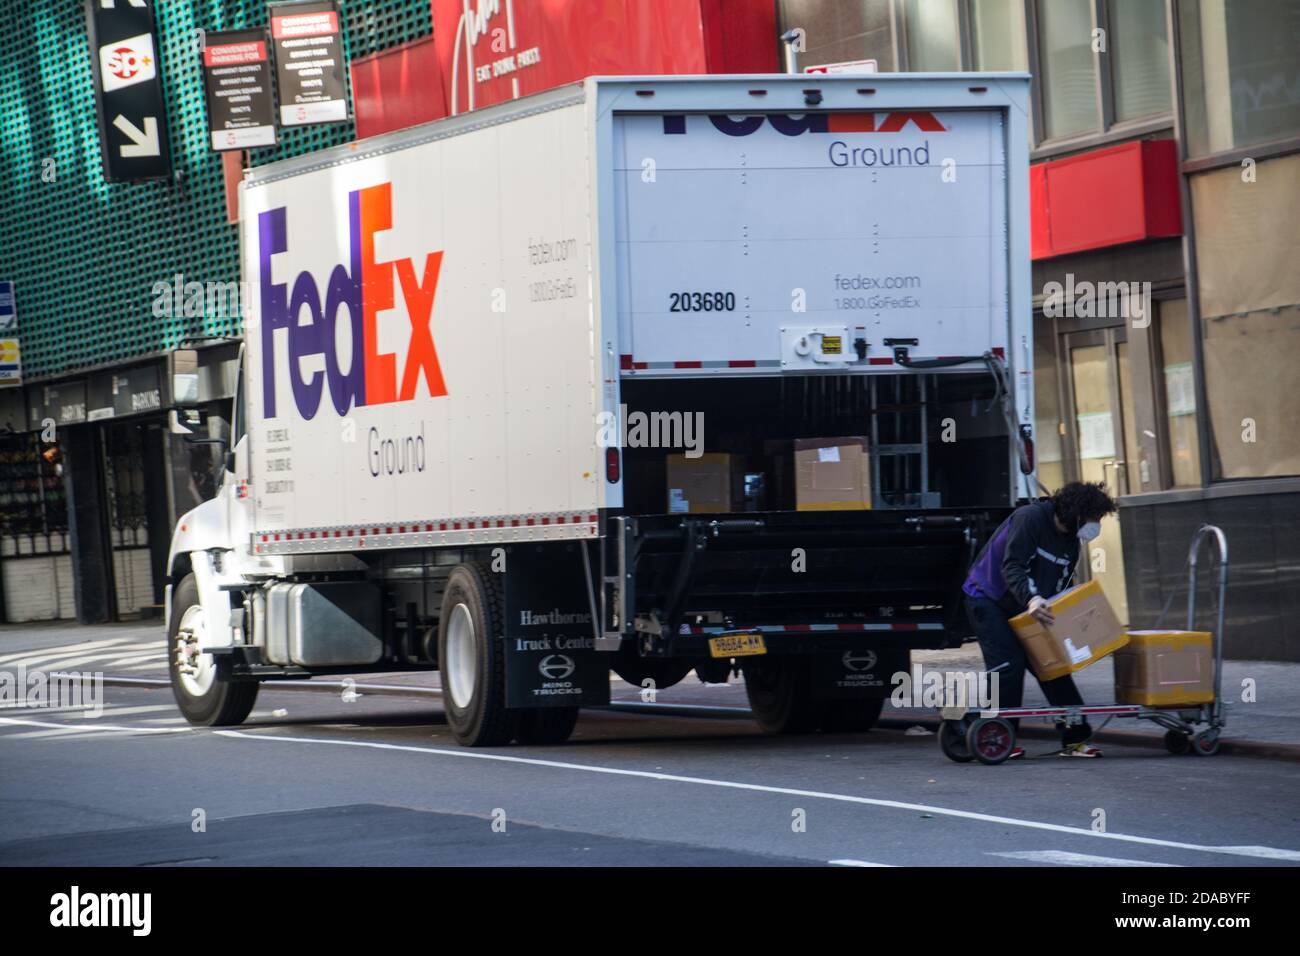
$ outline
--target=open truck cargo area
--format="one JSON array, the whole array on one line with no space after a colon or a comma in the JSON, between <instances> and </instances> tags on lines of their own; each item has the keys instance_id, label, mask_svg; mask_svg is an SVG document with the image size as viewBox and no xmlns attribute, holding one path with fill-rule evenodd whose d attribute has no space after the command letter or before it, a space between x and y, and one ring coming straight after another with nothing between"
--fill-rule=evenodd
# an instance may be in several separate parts
<instances>
[{"instance_id":1,"label":"open truck cargo area","mask_svg":"<svg viewBox=\"0 0 1300 956\"><path fill-rule=\"evenodd\" d=\"M608 704L610 670L636 685L666 688L693 671L711 681L743 670L754 717L770 732L868 728L913 648L956 645L966 636L959 587L974 554L1018 500L1034 495L1025 75L605 78L250 171L241 187L242 270L252 290L230 455L219 496L183 518L172 546L167 610L174 687L182 710L195 723L237 723L248 714L259 681L368 670L438 669L450 728L467 745L563 741L582 706Z\"/></svg>"}]
</instances>

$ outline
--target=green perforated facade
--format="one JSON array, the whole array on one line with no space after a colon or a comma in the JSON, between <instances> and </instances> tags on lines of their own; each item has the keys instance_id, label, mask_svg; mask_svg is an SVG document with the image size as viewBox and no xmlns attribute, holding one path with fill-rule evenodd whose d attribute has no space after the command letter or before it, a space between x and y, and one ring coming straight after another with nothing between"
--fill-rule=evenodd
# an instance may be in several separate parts
<instances>
[{"instance_id":1,"label":"green perforated facade","mask_svg":"<svg viewBox=\"0 0 1300 956\"><path fill-rule=\"evenodd\" d=\"M109 184L104 182L84 6L79 0L0 0L0 215L0 278L16 282L25 380L40 379L166 350L188 336L237 333L239 318L224 311L187 318L154 316L155 284L182 274L186 281L222 283L237 280L237 229L226 221L221 156L209 150L199 57L199 32L262 26L267 22L266 4L257 0L160 0L155 4L175 175L171 182ZM344 46L350 60L430 33L429 0L343 0ZM253 151L250 162L258 164L344 142L355 137L351 123L282 130L280 147Z\"/></svg>"}]
</instances>

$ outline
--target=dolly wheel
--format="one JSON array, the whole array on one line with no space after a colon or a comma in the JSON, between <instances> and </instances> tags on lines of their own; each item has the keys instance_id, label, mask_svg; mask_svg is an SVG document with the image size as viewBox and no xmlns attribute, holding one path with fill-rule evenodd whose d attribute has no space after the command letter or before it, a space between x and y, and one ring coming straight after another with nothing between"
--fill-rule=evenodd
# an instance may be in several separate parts
<instances>
[{"instance_id":1,"label":"dolly wheel","mask_svg":"<svg viewBox=\"0 0 1300 956\"><path fill-rule=\"evenodd\" d=\"M1190 735L1182 731L1176 730L1168 730L1164 736L1164 744L1169 753L1176 755L1186 755L1192 750Z\"/></svg>"},{"instance_id":2,"label":"dolly wheel","mask_svg":"<svg viewBox=\"0 0 1300 956\"><path fill-rule=\"evenodd\" d=\"M1192 739L1192 751L1198 755L1205 756L1211 756L1217 753L1219 749L1219 731L1215 729L1207 729L1195 734Z\"/></svg>"},{"instance_id":3,"label":"dolly wheel","mask_svg":"<svg viewBox=\"0 0 1300 956\"><path fill-rule=\"evenodd\" d=\"M966 735L968 727L965 720L943 720L940 725L938 736L940 747L945 756L956 762L969 762L974 758L967 745Z\"/></svg>"},{"instance_id":4,"label":"dolly wheel","mask_svg":"<svg viewBox=\"0 0 1300 956\"><path fill-rule=\"evenodd\" d=\"M972 755L983 764L996 765L1006 761L1014 748L1015 730L1007 720L1000 718L985 718L974 721L967 733L967 746Z\"/></svg>"}]
</instances>

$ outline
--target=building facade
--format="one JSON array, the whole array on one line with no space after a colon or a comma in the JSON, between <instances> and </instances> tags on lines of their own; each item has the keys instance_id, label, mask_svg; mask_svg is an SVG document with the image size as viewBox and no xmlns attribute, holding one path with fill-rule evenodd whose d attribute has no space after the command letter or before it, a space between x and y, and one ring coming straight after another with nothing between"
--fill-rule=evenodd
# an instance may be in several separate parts
<instances>
[{"instance_id":1,"label":"building facade","mask_svg":"<svg viewBox=\"0 0 1300 956\"><path fill-rule=\"evenodd\" d=\"M795 29L800 67L872 58L880 71L1027 71L1033 75L1031 133L1037 459L1040 479L1049 489L1073 478L1106 482L1122 506L1091 549L1084 573L1100 580L1122 617L1136 627L1184 620L1187 545L1202 522L1222 526L1232 547L1226 647L1233 658L1300 659L1300 374L1300 0L728 0L701 0L707 54L693 70L742 71L751 59L720 46L727 35L776 62L776 33ZM176 516L209 493L215 463L208 447L187 445L167 433L168 351L204 336L201 396L219 422L231 387L238 316L219 291L236 276L236 237L226 213L228 170L208 148L194 38L198 31L262 25L266 7L253 0L158 4L177 177L169 183L105 185L99 169L83 17L74 5L3 3L0 26L23 41L6 47L0 84L5 232L0 278L18 282L25 387L0 390L0 500L4 510L0 557L7 620L71 615L90 621L148 610L159 602L167 538ZM344 2L346 54L375 75L422 75L421 51L447 45L425 0ZM252 165L349 140L357 134L441 115L417 89L401 103L362 89L353 63L358 122L289 131L277 149L252 151ZM621 14L584 20L584 30L627 30ZM571 0L569 7L615 9L623 0ZM771 39L754 28L759 7L773 20ZM1197 605L1208 612L1214 598L1204 573Z\"/></svg>"}]
</instances>

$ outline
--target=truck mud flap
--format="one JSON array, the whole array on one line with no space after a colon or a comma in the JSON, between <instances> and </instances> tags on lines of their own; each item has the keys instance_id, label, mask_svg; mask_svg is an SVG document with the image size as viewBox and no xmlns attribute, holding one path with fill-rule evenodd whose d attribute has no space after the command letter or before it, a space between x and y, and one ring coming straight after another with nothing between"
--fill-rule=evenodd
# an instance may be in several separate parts
<instances>
[{"instance_id":1,"label":"truck mud flap","mask_svg":"<svg viewBox=\"0 0 1300 956\"><path fill-rule=\"evenodd\" d=\"M610 698L608 656L596 651L580 545L568 543L518 545L505 549L505 622L506 706L516 708L608 705Z\"/></svg>"},{"instance_id":2,"label":"truck mud flap","mask_svg":"<svg viewBox=\"0 0 1300 956\"><path fill-rule=\"evenodd\" d=\"M824 651L816 655L813 671L814 696L820 699L860 699L889 697L894 687L892 678L895 673L907 673L910 661L910 651L906 648L852 648L837 653Z\"/></svg>"}]
</instances>

